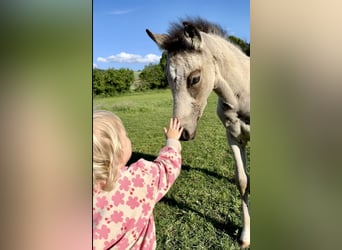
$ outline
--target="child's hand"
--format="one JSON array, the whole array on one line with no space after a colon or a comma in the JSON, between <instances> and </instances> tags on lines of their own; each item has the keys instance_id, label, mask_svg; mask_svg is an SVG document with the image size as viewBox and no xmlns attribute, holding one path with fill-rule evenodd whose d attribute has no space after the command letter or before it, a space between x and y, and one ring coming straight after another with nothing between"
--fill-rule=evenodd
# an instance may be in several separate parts
<instances>
[{"instance_id":1,"label":"child's hand","mask_svg":"<svg viewBox=\"0 0 342 250\"><path fill-rule=\"evenodd\" d=\"M179 140L180 136L181 136L183 129L184 128L180 126L180 121L176 118L171 118L170 121L169 125L169 129L166 129L164 126L164 132L167 139L174 139Z\"/></svg>"}]
</instances>

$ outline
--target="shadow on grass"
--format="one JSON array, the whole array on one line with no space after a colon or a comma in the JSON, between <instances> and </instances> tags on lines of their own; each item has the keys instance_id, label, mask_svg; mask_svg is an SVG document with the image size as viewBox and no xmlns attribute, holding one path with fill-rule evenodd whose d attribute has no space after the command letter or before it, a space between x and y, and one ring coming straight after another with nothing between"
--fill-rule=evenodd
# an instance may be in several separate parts
<instances>
[{"instance_id":1,"label":"shadow on grass","mask_svg":"<svg viewBox=\"0 0 342 250\"><path fill-rule=\"evenodd\" d=\"M167 205L177 207L181 209L193 212L198 215L204 218L209 222L216 228L227 233L233 240L237 240L236 231L237 230L241 231L241 227L238 226L231 221L227 221L223 223L200 212L194 209L188 204L185 202L179 202L173 199L167 197L163 197L161 201ZM182 165L182 170L189 171L198 171L218 179L225 179L231 183L235 183L235 181L224 176L218 174L214 172L204 169L187 165ZM156 160L157 156L137 152L133 152L128 164L129 165L137 161L142 158L146 160L151 161Z\"/></svg>"},{"instance_id":2,"label":"shadow on grass","mask_svg":"<svg viewBox=\"0 0 342 250\"><path fill-rule=\"evenodd\" d=\"M197 167L186 165L182 165L182 170L187 171L198 171L203 173L206 175L219 179L226 179L226 181L231 183L234 184L235 184L235 180L230 178L228 178L215 172ZM136 152L132 152L132 155L129 161L128 162L128 166L133 163L137 161L142 158L146 160L151 161L155 160L158 157L154 155L150 155L142 153Z\"/></svg>"},{"instance_id":3,"label":"shadow on grass","mask_svg":"<svg viewBox=\"0 0 342 250\"><path fill-rule=\"evenodd\" d=\"M197 167L186 165L182 165L182 170L187 171L198 171L203 173L209 176L213 177L217 179L225 179L226 181L231 183L235 185L235 180L231 178L228 178L215 172L205 169L204 169Z\"/></svg>"},{"instance_id":4,"label":"shadow on grass","mask_svg":"<svg viewBox=\"0 0 342 250\"><path fill-rule=\"evenodd\" d=\"M162 202L170 206L176 207L180 209L190 211L202 217L207 221L213 225L218 230L226 232L230 237L231 239L235 241L238 239L236 233L237 229L239 232L243 229L231 221L227 221L223 223L200 212L192 208L187 204L183 202L179 202L171 198L167 198L169 197L164 196L161 201Z\"/></svg>"}]
</instances>

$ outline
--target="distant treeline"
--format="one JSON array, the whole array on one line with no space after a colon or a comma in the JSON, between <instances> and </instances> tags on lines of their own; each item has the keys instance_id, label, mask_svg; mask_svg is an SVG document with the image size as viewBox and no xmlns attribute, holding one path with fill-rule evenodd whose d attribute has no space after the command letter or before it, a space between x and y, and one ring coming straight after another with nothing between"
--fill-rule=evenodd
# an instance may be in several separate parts
<instances>
[{"instance_id":1,"label":"distant treeline","mask_svg":"<svg viewBox=\"0 0 342 250\"><path fill-rule=\"evenodd\" d=\"M128 92L138 91L142 91L150 89L167 88L168 84L165 76L164 71L166 64L166 55L167 54L163 53L161 58L159 64L150 64L144 67L142 71L135 72L135 71L128 69L120 68L122 69L116 69L112 68L105 70L94 68L93 71L93 95L102 97L113 96ZM250 56L250 43L245 42L241 39L234 36L230 36L226 38L233 43L239 46L246 55Z\"/></svg>"}]
</instances>

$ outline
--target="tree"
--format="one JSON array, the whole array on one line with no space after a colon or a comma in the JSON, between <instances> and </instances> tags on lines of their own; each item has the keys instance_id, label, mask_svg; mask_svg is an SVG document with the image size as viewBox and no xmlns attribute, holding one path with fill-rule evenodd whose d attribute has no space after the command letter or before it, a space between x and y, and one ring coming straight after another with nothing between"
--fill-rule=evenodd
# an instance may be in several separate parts
<instances>
[{"instance_id":1,"label":"tree","mask_svg":"<svg viewBox=\"0 0 342 250\"><path fill-rule=\"evenodd\" d=\"M100 96L112 96L117 94L126 92L130 89L130 85L134 82L134 72L131 70L122 68L118 70L114 69L115 68L111 68L106 70L94 69L93 72L93 94Z\"/></svg>"},{"instance_id":2,"label":"tree","mask_svg":"<svg viewBox=\"0 0 342 250\"><path fill-rule=\"evenodd\" d=\"M167 55L165 51L164 53L163 51L162 56L159 63L163 72L165 72L165 70L167 62Z\"/></svg>"},{"instance_id":3,"label":"tree","mask_svg":"<svg viewBox=\"0 0 342 250\"><path fill-rule=\"evenodd\" d=\"M117 93L121 93L126 92L130 89L130 85L133 83L134 79L134 72L131 70L122 68L120 69L115 71L115 73L113 77L114 85L114 87Z\"/></svg>"},{"instance_id":4,"label":"tree","mask_svg":"<svg viewBox=\"0 0 342 250\"><path fill-rule=\"evenodd\" d=\"M105 74L103 70L94 68L93 70L93 74L92 78L93 82L93 94L96 95L101 95L104 93L105 93L106 84L105 83Z\"/></svg>"},{"instance_id":5,"label":"tree","mask_svg":"<svg viewBox=\"0 0 342 250\"><path fill-rule=\"evenodd\" d=\"M146 66L145 66L141 73L139 77L145 84L149 85L149 88L153 89L158 88L164 88L168 86L166 78L163 70L161 64L150 64Z\"/></svg>"},{"instance_id":6,"label":"tree","mask_svg":"<svg viewBox=\"0 0 342 250\"><path fill-rule=\"evenodd\" d=\"M248 56L250 56L250 43L248 43L237 37L231 35L230 37L229 35L227 39L234 44L240 47L243 52Z\"/></svg>"}]
</instances>

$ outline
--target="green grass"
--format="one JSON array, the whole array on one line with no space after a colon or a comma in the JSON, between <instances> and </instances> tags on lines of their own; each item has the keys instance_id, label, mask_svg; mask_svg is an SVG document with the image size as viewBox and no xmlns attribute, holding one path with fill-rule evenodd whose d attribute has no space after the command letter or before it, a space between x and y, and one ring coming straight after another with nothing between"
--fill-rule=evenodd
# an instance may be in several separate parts
<instances>
[{"instance_id":1,"label":"green grass","mask_svg":"<svg viewBox=\"0 0 342 250\"><path fill-rule=\"evenodd\" d=\"M215 94L211 94L205 111L199 123L195 140L188 142L182 142L182 153L183 161L181 174L165 197L157 204L154 211L157 235L157 249L239 249L237 241L241 228L241 218L239 194L234 182L234 163L226 140L225 131L216 115L216 108L217 98ZM94 99L94 109L106 109L114 112L122 119L132 143L132 162L142 157L148 160L154 159L164 144L165 140L162 128L167 126L172 113L172 98L170 90L155 91L109 98Z\"/></svg>"}]
</instances>

